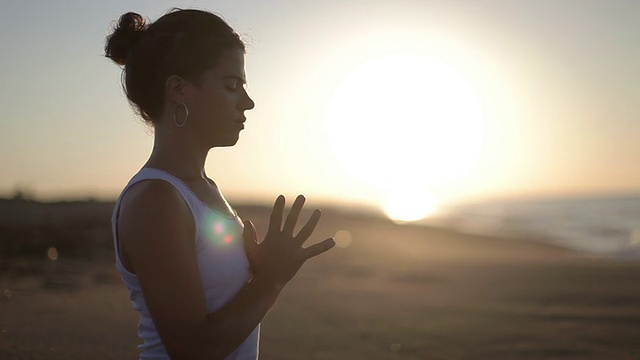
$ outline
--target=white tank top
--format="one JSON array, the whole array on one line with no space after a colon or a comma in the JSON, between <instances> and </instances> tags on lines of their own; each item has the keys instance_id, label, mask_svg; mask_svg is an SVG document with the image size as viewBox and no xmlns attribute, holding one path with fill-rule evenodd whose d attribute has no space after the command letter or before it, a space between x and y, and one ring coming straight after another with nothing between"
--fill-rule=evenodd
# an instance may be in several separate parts
<instances>
[{"instance_id":1,"label":"white tank top","mask_svg":"<svg viewBox=\"0 0 640 360\"><path fill-rule=\"evenodd\" d=\"M124 267L119 256L117 232L117 223L120 204L123 196L132 185L143 180L158 179L168 182L182 195L192 213L195 224L195 239L199 272L206 299L208 313L214 312L234 297L250 278L250 271L242 238L243 223L238 216L230 216L212 209L202 201L178 178L162 170L151 168L142 168L129 182L122 192L115 205L112 220L112 228L114 240L116 267L127 289L134 308L140 315L138 329L138 334L143 343L137 347L142 351L139 359L170 359L162 343L146 305L137 276ZM259 324L245 341L225 359L232 360L255 360L258 356Z\"/></svg>"}]
</instances>

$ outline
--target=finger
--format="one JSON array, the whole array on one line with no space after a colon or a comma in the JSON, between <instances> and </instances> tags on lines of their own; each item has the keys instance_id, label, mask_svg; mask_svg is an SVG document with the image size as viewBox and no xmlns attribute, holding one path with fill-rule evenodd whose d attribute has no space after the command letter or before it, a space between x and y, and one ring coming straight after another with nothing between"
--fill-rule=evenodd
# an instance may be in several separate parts
<instances>
[{"instance_id":1,"label":"finger","mask_svg":"<svg viewBox=\"0 0 640 360\"><path fill-rule=\"evenodd\" d=\"M293 236L293 232L298 218L302 208L305 201L305 197L303 195L299 195L296 199L285 221L284 228L283 226L282 232L288 235Z\"/></svg>"},{"instance_id":2,"label":"finger","mask_svg":"<svg viewBox=\"0 0 640 360\"><path fill-rule=\"evenodd\" d=\"M310 218L304 226L300 231L294 238L297 245L301 246L311 235L315 229L318 223L321 216L321 211L317 208L313 213Z\"/></svg>"},{"instance_id":3,"label":"finger","mask_svg":"<svg viewBox=\"0 0 640 360\"><path fill-rule=\"evenodd\" d=\"M255 252L258 246L257 242L257 238L255 228L252 222L246 219L243 223L244 224L243 235L245 250L248 254Z\"/></svg>"},{"instance_id":4,"label":"finger","mask_svg":"<svg viewBox=\"0 0 640 360\"><path fill-rule=\"evenodd\" d=\"M254 224L250 221L249 220L250 227L251 225L251 230L252 236L255 242L259 245L260 243L258 240L257 231Z\"/></svg>"},{"instance_id":5,"label":"finger","mask_svg":"<svg viewBox=\"0 0 640 360\"><path fill-rule=\"evenodd\" d=\"M332 237L314 245L303 249L303 256L305 261L311 258L321 254L329 250L335 246L335 241Z\"/></svg>"},{"instance_id":6,"label":"finger","mask_svg":"<svg viewBox=\"0 0 640 360\"><path fill-rule=\"evenodd\" d=\"M282 220L285 203L285 199L283 195L279 195L275 202L271 213L269 226L268 231L269 233L276 232L280 232L282 223Z\"/></svg>"}]
</instances>

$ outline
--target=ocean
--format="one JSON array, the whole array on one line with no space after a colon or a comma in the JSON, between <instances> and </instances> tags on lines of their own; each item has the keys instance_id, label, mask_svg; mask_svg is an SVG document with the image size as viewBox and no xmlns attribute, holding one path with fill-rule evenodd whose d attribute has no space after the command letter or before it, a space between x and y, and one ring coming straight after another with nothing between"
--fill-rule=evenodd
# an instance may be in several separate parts
<instances>
[{"instance_id":1,"label":"ocean","mask_svg":"<svg viewBox=\"0 0 640 360\"><path fill-rule=\"evenodd\" d=\"M436 216L422 221L426 224L445 227L467 233L546 242L568 248L599 255L640 260L640 194L628 196L591 197L491 202L478 203L456 206L445 209Z\"/></svg>"}]
</instances>

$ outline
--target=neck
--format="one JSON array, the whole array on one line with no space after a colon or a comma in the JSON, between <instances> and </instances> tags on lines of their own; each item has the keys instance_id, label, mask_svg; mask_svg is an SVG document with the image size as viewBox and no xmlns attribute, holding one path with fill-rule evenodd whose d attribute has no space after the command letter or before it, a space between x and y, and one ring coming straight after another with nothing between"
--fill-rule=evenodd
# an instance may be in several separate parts
<instances>
[{"instance_id":1,"label":"neck","mask_svg":"<svg viewBox=\"0 0 640 360\"><path fill-rule=\"evenodd\" d=\"M206 177L204 167L209 149L199 147L197 143L193 141L188 141L187 132L166 131L159 125L155 130L153 150L145 166L165 170L173 175L186 180Z\"/></svg>"}]
</instances>

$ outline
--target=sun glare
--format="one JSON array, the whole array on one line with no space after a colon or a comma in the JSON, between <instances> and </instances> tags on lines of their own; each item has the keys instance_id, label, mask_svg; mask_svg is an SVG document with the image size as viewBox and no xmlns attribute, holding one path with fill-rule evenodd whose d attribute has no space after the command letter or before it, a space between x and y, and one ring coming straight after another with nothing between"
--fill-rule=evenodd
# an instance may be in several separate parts
<instances>
[{"instance_id":1,"label":"sun glare","mask_svg":"<svg viewBox=\"0 0 640 360\"><path fill-rule=\"evenodd\" d=\"M481 106L477 95L461 73L439 58L416 54L396 54L372 60L353 69L336 91L328 112L330 140L336 157L346 168L360 178L393 194L400 184L408 194L416 194L461 175L473 166L481 150L483 130ZM400 200L395 194L388 199L377 199L389 215L408 222L427 215L434 204L422 203L422 208L418 210L419 204L409 201L410 195L403 195L406 200Z\"/></svg>"},{"instance_id":2,"label":"sun glare","mask_svg":"<svg viewBox=\"0 0 640 360\"><path fill-rule=\"evenodd\" d=\"M383 205L383 209L388 218L395 222L400 224L419 220L427 217L437 212L438 208L435 198L429 193L425 191L416 191L416 189L407 188L409 189L397 189L390 192Z\"/></svg>"}]
</instances>

